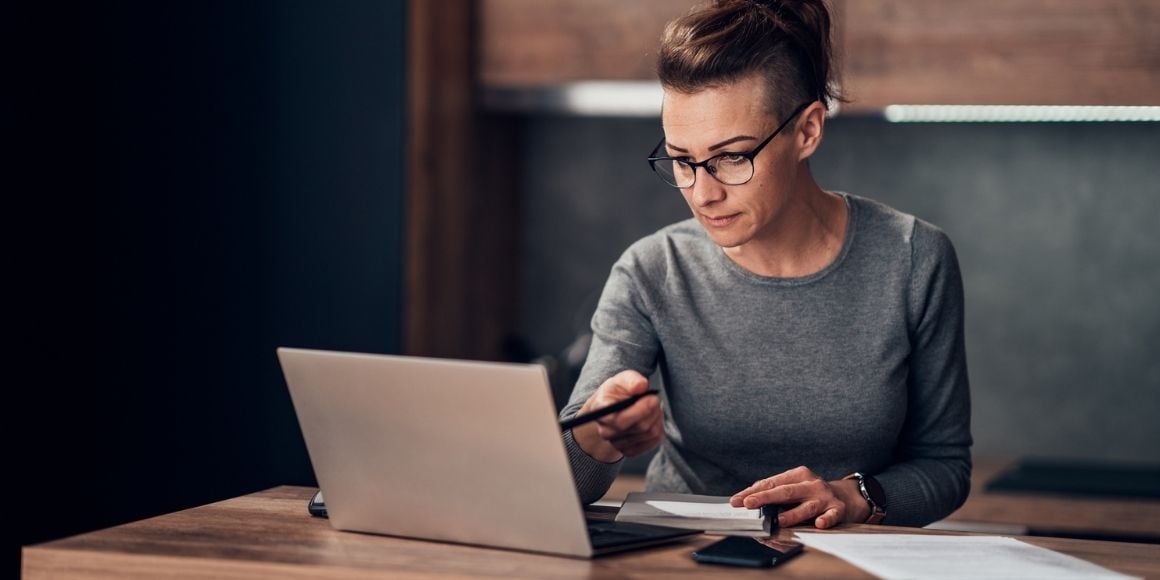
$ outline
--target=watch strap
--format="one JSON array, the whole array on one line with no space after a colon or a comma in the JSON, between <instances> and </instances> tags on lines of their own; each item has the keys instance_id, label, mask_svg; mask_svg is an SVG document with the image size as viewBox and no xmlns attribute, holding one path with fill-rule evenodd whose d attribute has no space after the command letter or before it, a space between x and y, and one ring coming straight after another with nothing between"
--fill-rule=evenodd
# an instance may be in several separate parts
<instances>
[{"instance_id":1,"label":"watch strap","mask_svg":"<svg viewBox=\"0 0 1160 580\"><path fill-rule=\"evenodd\" d=\"M856 480L858 490L871 509L871 512L865 523L870 524L878 524L882 522L886 516L885 505L885 500L882 493L881 487L873 477L859 472L855 472L843 478Z\"/></svg>"}]
</instances>

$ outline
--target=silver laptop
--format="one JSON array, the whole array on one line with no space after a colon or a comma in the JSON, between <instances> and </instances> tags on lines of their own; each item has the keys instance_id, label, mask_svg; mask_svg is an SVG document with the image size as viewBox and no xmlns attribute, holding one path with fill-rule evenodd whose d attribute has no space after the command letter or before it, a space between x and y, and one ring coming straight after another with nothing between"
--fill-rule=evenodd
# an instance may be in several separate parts
<instances>
[{"instance_id":1,"label":"silver laptop","mask_svg":"<svg viewBox=\"0 0 1160 580\"><path fill-rule=\"evenodd\" d=\"M587 522L572 478L545 370L539 365L504 364L279 348L278 355L331 523L336 529L584 557L669 541L691 532L611 522Z\"/></svg>"}]
</instances>

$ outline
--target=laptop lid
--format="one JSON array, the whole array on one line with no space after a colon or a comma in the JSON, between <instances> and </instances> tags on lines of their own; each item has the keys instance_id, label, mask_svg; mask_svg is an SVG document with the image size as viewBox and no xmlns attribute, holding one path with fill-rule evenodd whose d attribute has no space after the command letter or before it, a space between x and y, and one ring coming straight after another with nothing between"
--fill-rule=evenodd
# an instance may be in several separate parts
<instances>
[{"instance_id":1,"label":"laptop lid","mask_svg":"<svg viewBox=\"0 0 1160 580\"><path fill-rule=\"evenodd\" d=\"M279 348L278 354L318 482L325 495L330 520L336 529L490 546L582 557L593 556L582 509L564 448L545 370L539 365L504 364Z\"/></svg>"}]
</instances>

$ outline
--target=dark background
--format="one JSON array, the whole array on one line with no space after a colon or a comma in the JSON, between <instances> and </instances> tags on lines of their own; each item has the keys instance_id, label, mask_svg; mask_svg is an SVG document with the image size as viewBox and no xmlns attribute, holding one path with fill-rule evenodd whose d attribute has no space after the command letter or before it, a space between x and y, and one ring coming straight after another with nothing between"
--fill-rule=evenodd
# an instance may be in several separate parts
<instances>
[{"instance_id":1,"label":"dark background","mask_svg":"<svg viewBox=\"0 0 1160 580\"><path fill-rule=\"evenodd\" d=\"M5 142L4 204L6 315L4 420L9 461L5 525L4 574L18 575L19 547L282 484L313 484L313 476L273 350L282 345L396 353L400 349L404 10L400 2L278 2L128 2L24 7L6 16Z\"/></svg>"}]
</instances>

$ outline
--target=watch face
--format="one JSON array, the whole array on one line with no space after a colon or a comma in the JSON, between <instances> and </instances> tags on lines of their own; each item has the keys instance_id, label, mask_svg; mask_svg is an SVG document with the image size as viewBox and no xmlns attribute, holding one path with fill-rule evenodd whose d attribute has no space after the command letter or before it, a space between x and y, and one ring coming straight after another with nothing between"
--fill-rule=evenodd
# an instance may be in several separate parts
<instances>
[{"instance_id":1,"label":"watch face","mask_svg":"<svg viewBox=\"0 0 1160 580\"><path fill-rule=\"evenodd\" d=\"M885 510L886 508L886 501L884 492L880 484L874 477L868 476L863 476L863 482L864 486L870 498L880 509Z\"/></svg>"}]
</instances>

